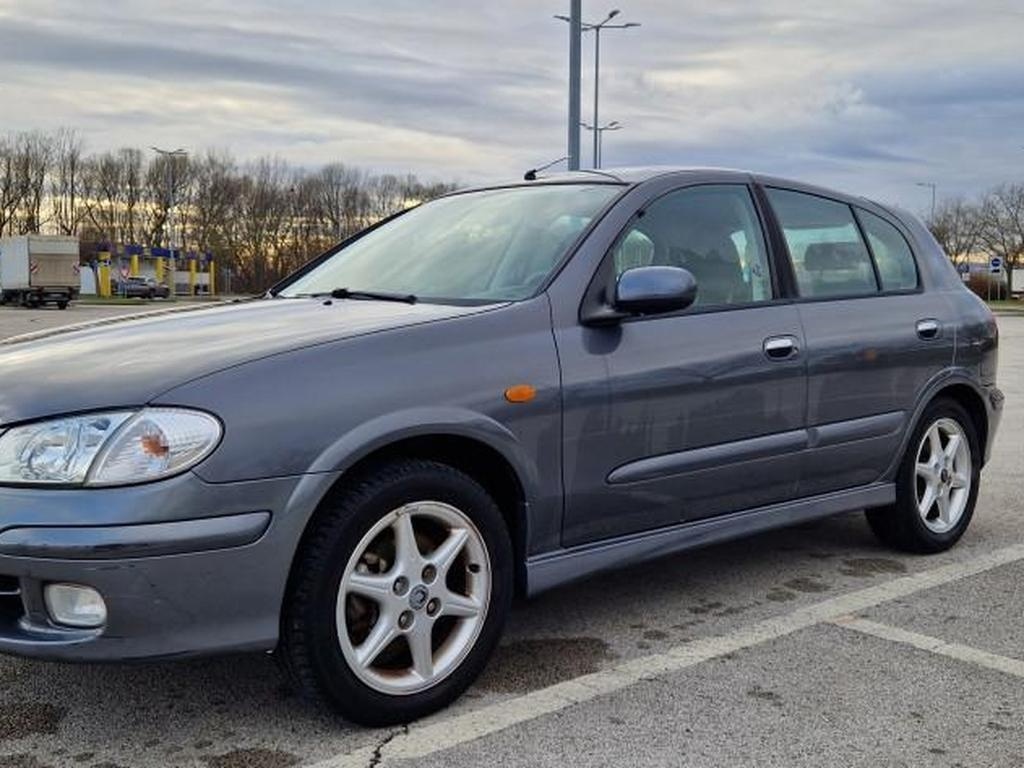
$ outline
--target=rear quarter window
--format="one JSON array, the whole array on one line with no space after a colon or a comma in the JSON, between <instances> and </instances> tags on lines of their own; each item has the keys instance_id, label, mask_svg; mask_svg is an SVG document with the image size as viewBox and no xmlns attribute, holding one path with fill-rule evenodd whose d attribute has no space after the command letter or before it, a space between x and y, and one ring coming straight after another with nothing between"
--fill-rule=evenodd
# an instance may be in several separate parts
<instances>
[{"instance_id":1,"label":"rear quarter window","mask_svg":"<svg viewBox=\"0 0 1024 768\"><path fill-rule=\"evenodd\" d=\"M884 291L913 290L918 286L918 277L915 260L909 245L897 228L882 218L859 208L858 214L876 263Z\"/></svg>"}]
</instances>

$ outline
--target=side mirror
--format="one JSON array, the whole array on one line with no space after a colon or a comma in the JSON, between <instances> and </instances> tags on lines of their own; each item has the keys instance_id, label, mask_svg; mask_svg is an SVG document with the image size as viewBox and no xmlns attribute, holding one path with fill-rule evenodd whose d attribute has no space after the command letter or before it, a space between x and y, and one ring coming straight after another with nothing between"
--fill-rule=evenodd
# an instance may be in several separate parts
<instances>
[{"instance_id":1,"label":"side mirror","mask_svg":"<svg viewBox=\"0 0 1024 768\"><path fill-rule=\"evenodd\" d=\"M667 266L648 266L629 269L623 272L618 278L612 303L615 310L627 314L657 314L682 310L692 305L696 298L698 288L696 280L692 273L683 268Z\"/></svg>"}]
</instances>

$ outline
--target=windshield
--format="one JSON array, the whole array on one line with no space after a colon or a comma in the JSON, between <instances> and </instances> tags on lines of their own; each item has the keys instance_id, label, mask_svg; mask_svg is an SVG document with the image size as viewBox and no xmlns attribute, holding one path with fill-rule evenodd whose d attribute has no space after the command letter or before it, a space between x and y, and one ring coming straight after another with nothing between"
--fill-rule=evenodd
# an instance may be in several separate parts
<instances>
[{"instance_id":1,"label":"windshield","mask_svg":"<svg viewBox=\"0 0 1024 768\"><path fill-rule=\"evenodd\" d=\"M620 186L605 184L569 184L489 190L454 195L426 203L361 237L279 292L284 298L342 290L413 295L422 300L495 301L520 300L532 295L558 263L568 248L599 211L622 190Z\"/></svg>"}]
</instances>

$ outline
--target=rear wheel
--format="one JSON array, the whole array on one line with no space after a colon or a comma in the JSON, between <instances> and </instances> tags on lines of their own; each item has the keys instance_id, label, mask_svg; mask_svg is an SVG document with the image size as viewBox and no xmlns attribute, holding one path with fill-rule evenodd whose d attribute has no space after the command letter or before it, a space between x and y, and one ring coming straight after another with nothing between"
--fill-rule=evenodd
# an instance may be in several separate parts
<instances>
[{"instance_id":1,"label":"rear wheel","mask_svg":"<svg viewBox=\"0 0 1024 768\"><path fill-rule=\"evenodd\" d=\"M68 306L69 305L67 301L58 301L57 304L59 310L66 310Z\"/></svg>"},{"instance_id":2,"label":"rear wheel","mask_svg":"<svg viewBox=\"0 0 1024 768\"><path fill-rule=\"evenodd\" d=\"M938 399L927 407L908 445L897 479L897 497L894 505L867 511L870 527L883 542L903 550L920 553L933 553L947 549L957 542L968 526L973 515L980 481L980 445L974 422L962 406L953 400Z\"/></svg>"},{"instance_id":3,"label":"rear wheel","mask_svg":"<svg viewBox=\"0 0 1024 768\"><path fill-rule=\"evenodd\" d=\"M506 527L496 504L478 483L452 467L434 462L411 460L388 465L335 497L306 538L298 556L284 611L279 655L286 672L302 694L324 701L346 718L369 726L408 722L442 708L459 696L480 673L498 640L512 596L512 554Z\"/></svg>"}]
</instances>

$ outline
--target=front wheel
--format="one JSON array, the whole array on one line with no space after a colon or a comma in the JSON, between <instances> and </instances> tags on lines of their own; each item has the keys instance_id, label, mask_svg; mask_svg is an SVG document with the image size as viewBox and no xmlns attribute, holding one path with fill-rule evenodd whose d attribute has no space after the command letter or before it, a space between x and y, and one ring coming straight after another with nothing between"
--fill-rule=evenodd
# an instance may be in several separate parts
<instances>
[{"instance_id":1,"label":"front wheel","mask_svg":"<svg viewBox=\"0 0 1024 768\"><path fill-rule=\"evenodd\" d=\"M284 611L279 655L286 672L302 694L325 702L349 720L375 726L409 722L446 706L460 695L481 672L499 638L512 596L513 571L511 548L505 523L495 502L477 482L450 466L429 461L409 460L388 465L332 498L303 542L295 566Z\"/></svg>"},{"instance_id":2,"label":"front wheel","mask_svg":"<svg viewBox=\"0 0 1024 768\"><path fill-rule=\"evenodd\" d=\"M894 505L866 511L873 532L885 543L903 550L918 553L935 553L952 547L964 533L972 518L979 488L981 451L976 427L970 416L958 402L940 398L926 408L909 443L897 477L897 497Z\"/></svg>"}]
</instances>

